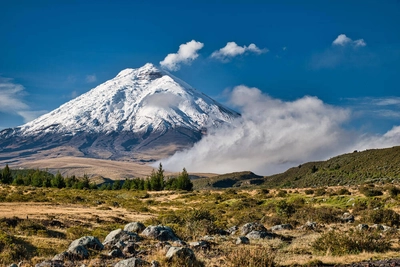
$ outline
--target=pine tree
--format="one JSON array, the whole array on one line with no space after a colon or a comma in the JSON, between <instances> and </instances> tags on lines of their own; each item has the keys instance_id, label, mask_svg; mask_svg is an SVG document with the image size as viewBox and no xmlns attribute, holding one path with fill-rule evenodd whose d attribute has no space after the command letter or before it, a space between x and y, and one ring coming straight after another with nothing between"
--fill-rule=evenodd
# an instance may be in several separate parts
<instances>
[{"instance_id":1,"label":"pine tree","mask_svg":"<svg viewBox=\"0 0 400 267\"><path fill-rule=\"evenodd\" d=\"M2 172L1 182L5 184L11 184L13 180L11 173L11 171L7 163L6 165Z\"/></svg>"},{"instance_id":2,"label":"pine tree","mask_svg":"<svg viewBox=\"0 0 400 267\"><path fill-rule=\"evenodd\" d=\"M65 181L61 174L59 173L61 172L57 172L56 176L51 180L51 183L52 187L60 188L64 188L66 186Z\"/></svg>"},{"instance_id":3,"label":"pine tree","mask_svg":"<svg viewBox=\"0 0 400 267\"><path fill-rule=\"evenodd\" d=\"M177 184L177 189L187 190L188 191L192 191L193 189L193 184L190 179L188 174L185 168L184 167L182 173L180 173L178 177L176 182Z\"/></svg>"}]
</instances>

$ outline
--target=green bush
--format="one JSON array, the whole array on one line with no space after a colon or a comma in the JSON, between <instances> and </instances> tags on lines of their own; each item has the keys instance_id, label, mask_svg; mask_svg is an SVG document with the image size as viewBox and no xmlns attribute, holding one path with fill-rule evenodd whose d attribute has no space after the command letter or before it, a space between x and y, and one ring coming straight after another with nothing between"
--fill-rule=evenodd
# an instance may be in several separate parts
<instances>
[{"instance_id":1,"label":"green bush","mask_svg":"<svg viewBox=\"0 0 400 267\"><path fill-rule=\"evenodd\" d=\"M324 254L329 253L334 256L350 254L358 254L362 252L384 252L390 249L391 244L389 239L381 236L377 232L361 231L352 231L348 233L344 233L341 231L330 231L323 234L317 239L312 243L312 247L316 253L320 254Z\"/></svg>"}]
</instances>

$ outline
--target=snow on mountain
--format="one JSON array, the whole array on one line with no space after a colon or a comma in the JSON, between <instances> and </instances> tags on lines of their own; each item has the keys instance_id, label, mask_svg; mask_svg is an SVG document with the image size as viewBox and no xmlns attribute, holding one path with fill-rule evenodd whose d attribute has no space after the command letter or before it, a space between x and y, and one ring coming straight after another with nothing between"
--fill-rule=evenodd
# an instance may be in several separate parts
<instances>
[{"instance_id":1,"label":"snow on mountain","mask_svg":"<svg viewBox=\"0 0 400 267\"><path fill-rule=\"evenodd\" d=\"M168 128L184 127L194 130L198 130L211 124L231 121L237 114L196 90L187 84L151 64L147 64L137 69L126 69L122 71L114 78L100 85L86 93L70 101L51 112L40 117L22 126L20 131L24 134L34 134L39 131L48 131L60 133L74 133L82 131L96 132L131 131L136 133L145 132L150 129L162 131Z\"/></svg>"},{"instance_id":2,"label":"snow on mountain","mask_svg":"<svg viewBox=\"0 0 400 267\"><path fill-rule=\"evenodd\" d=\"M191 146L200 139L202 129L224 123L228 123L240 115L203 94L181 80L151 64L147 64L137 69L126 69L122 71L114 78L100 85L86 93L62 105L58 108L28 123L16 128L4 130L0 133L0 152L9 151L15 149L39 148L43 150L53 148L59 145L75 147L85 155L106 158L117 158L121 155L126 155L130 153L120 153L160 147L173 144L175 149Z\"/></svg>"}]
</instances>

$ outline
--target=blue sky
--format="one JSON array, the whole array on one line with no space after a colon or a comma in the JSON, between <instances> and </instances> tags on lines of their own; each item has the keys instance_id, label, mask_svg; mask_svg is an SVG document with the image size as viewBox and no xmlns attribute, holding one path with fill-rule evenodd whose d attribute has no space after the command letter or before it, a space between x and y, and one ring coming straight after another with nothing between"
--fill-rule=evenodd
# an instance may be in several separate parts
<instances>
[{"instance_id":1,"label":"blue sky","mask_svg":"<svg viewBox=\"0 0 400 267\"><path fill-rule=\"evenodd\" d=\"M384 133L399 124L400 110L400 1L210 1L61 1L33 1L5 0L0 2L0 129L17 126L53 109L116 75L124 68L137 68L149 62L159 65L169 54L178 52L179 46L193 40L202 44L202 48L192 50L191 58L177 62L179 69L171 71L176 75L201 91L222 102L226 101L224 93L239 85L255 87L275 99L293 101L308 95L317 97L326 104L349 109L353 114L346 128L373 133ZM229 42L234 42L229 49L222 50Z\"/></svg>"}]
</instances>

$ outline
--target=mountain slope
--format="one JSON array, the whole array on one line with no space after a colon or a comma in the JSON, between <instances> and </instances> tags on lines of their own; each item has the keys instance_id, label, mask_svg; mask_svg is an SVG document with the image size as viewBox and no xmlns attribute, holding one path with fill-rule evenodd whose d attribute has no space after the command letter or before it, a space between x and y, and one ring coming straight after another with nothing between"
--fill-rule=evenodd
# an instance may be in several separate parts
<instances>
[{"instance_id":1,"label":"mountain slope","mask_svg":"<svg viewBox=\"0 0 400 267\"><path fill-rule=\"evenodd\" d=\"M189 147L200 139L205 128L229 122L240 115L223 106L179 79L151 64L147 64L137 69L126 69L122 71L114 78L100 85L86 93L66 103L53 111L17 128L3 130L0 134L0 153L13 153L13 157L52 150L56 153L64 153L68 150L68 155L116 159L131 159L135 157L132 152L154 152L152 157L157 158L163 154L170 154L180 149Z\"/></svg>"},{"instance_id":2,"label":"mountain slope","mask_svg":"<svg viewBox=\"0 0 400 267\"><path fill-rule=\"evenodd\" d=\"M400 179L400 146L383 149L373 149L360 152L355 152L334 157L326 161L316 162L310 162L288 169L286 172L266 177L264 184L270 187L305 187L324 186L356 184L360 184L367 181Z\"/></svg>"}]
</instances>

